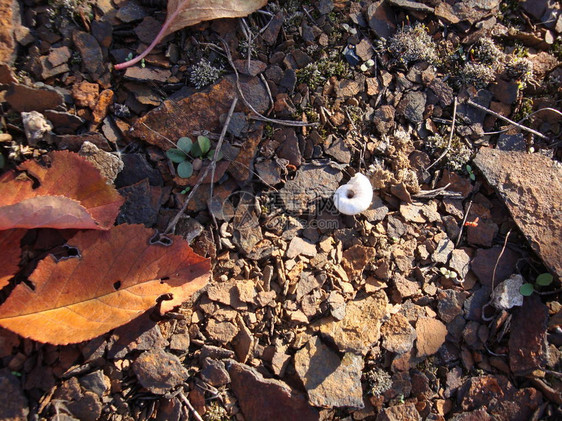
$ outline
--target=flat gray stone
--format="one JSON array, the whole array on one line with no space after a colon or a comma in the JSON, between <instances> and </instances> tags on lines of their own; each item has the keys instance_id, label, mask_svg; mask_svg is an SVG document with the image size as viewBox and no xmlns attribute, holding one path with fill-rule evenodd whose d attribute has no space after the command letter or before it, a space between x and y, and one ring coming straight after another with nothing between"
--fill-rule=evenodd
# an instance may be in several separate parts
<instances>
[{"instance_id":1,"label":"flat gray stone","mask_svg":"<svg viewBox=\"0 0 562 421\"><path fill-rule=\"evenodd\" d=\"M337 169L328 165L323 165L319 166L311 164L305 164L299 168L294 179L287 181L285 185L279 192L282 201L286 209L290 212L300 214L307 212L314 212L317 208L318 200L330 198L338 187L342 176L341 172Z\"/></svg>"}]
</instances>

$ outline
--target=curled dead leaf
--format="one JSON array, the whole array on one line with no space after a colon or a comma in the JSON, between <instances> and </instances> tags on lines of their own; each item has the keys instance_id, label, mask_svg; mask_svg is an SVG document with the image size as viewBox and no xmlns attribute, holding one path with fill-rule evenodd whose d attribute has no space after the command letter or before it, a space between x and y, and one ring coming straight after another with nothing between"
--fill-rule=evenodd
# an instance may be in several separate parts
<instances>
[{"instance_id":1,"label":"curled dead leaf","mask_svg":"<svg viewBox=\"0 0 562 421\"><path fill-rule=\"evenodd\" d=\"M48 162L41 164L33 160L26 161L18 167L18 171L11 171L0 177L0 230L15 228L34 228L45 227L61 229L75 228L80 229L108 229L113 225L120 208L124 201L114 187L107 184L106 180L92 164L77 154L65 150L49 153L45 158Z\"/></svg>"},{"instance_id":2,"label":"curled dead leaf","mask_svg":"<svg viewBox=\"0 0 562 421\"><path fill-rule=\"evenodd\" d=\"M192 294L206 285L210 277L210 260L196 254L181 237L171 236L173 243L169 246L148 243L153 233L142 225L119 225L107 231L88 231L80 232L67 243L78 251L78 256L57 261L51 256L42 260L29 278L32 288L25 284L18 285L0 308L0 325L24 337L54 344L76 343L96 337L128 322L155 306L159 297L169 293L173 299L161 302L161 311L166 312L188 300Z\"/></svg>"}]
</instances>

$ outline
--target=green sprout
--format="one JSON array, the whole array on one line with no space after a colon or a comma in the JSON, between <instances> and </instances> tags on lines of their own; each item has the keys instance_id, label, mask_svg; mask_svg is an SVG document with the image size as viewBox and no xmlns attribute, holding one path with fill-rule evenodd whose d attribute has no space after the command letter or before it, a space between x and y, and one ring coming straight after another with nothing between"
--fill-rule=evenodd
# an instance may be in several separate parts
<instances>
[{"instance_id":1,"label":"green sprout","mask_svg":"<svg viewBox=\"0 0 562 421\"><path fill-rule=\"evenodd\" d=\"M177 173L180 178L189 178L193 173L193 164L187 159L191 157L195 159L213 159L216 150L211 149L211 142L207 136L198 136L196 144L188 137L183 137L177 140L177 148L169 149L166 153L167 157L173 162L177 164ZM222 154L219 150L217 160L222 159Z\"/></svg>"},{"instance_id":2,"label":"green sprout","mask_svg":"<svg viewBox=\"0 0 562 421\"><path fill-rule=\"evenodd\" d=\"M470 180L475 181L476 177L473 171L471 166L467 164L465 167L466 170L469 175Z\"/></svg>"},{"instance_id":3,"label":"green sprout","mask_svg":"<svg viewBox=\"0 0 562 421\"><path fill-rule=\"evenodd\" d=\"M533 294L536 290L535 285L537 286L544 287L550 285L553 281L553 276L549 273L543 273L538 275L535 281L535 284L531 283L525 283L520 287L519 292L524 296L529 296Z\"/></svg>"}]
</instances>

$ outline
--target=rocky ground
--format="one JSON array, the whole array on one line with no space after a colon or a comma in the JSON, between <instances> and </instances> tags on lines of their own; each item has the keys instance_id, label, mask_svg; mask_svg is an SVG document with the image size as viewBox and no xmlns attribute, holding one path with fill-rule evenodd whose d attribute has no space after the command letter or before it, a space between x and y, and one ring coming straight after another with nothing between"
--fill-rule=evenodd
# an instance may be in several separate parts
<instances>
[{"instance_id":1,"label":"rocky ground","mask_svg":"<svg viewBox=\"0 0 562 421\"><path fill-rule=\"evenodd\" d=\"M193 188L197 188L175 230L198 252L213 259L213 281L194 300L161 319L150 313L104 336L76 345L54 346L23 339L7 330L0 330L0 419L161 420L197 419L345 420L553 420L562 418L560 275L562 271L561 181L562 11L554 0L491 0L273 1L247 18L210 21L170 34L142 63L119 72L111 67L141 52L154 38L165 18L165 1L89 0L6 0L0 8L0 101L2 105L0 148L4 170L54 149L93 154L126 200L117 223L139 223L164 231ZM211 156L192 159L193 175L183 179L165 153L182 137L207 136L215 147L225 122L229 122L214 176L197 183ZM376 192L370 208L355 216L340 215L330 197L358 171L368 176ZM50 230L39 230L27 239L25 253L48 252ZM542 287L537 279L543 272L553 274L554 282ZM523 282L536 285L525 298L519 291ZM118 156L123 163L116 165L102 151Z\"/></svg>"}]
</instances>

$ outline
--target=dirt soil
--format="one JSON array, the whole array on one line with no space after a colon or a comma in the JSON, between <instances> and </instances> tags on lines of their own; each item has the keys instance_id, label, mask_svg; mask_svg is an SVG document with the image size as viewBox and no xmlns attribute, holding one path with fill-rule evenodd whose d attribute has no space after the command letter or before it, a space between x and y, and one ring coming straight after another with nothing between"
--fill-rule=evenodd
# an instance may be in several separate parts
<instances>
[{"instance_id":1,"label":"dirt soil","mask_svg":"<svg viewBox=\"0 0 562 421\"><path fill-rule=\"evenodd\" d=\"M414 420L562 420L562 338L560 292L562 226L562 136L562 9L555 0L440 0L318 1L274 0L248 17L204 22L168 35L142 62L121 71L112 67L141 53L155 37L166 17L166 0L3 0L0 9L0 172L57 149L100 155L98 164L125 199L116 223L142 224L163 233L193 192L175 229L200 254L212 259L212 281L189 302L162 317L152 311L90 342L60 346L39 343L0 328L0 420ZM0 300L45 257L68 238L49 229L34 229L24 237L21 270L0 296ZM372 201L353 215L342 214L333 192L361 172L375 189ZM169 159L181 137L189 137L203 152L190 151L184 165ZM222 140L214 175L199 179L213 159L212 150ZM554 281L542 286L539 275L549 273ZM350 207L363 206L357 190Z\"/></svg>"}]
</instances>

